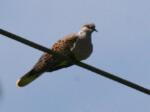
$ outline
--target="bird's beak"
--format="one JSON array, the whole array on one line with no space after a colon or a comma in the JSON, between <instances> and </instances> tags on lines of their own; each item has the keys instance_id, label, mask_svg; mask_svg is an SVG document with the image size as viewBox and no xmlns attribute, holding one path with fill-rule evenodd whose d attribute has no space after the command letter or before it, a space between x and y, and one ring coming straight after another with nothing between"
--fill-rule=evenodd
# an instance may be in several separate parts
<instances>
[{"instance_id":1,"label":"bird's beak","mask_svg":"<svg viewBox=\"0 0 150 112\"><path fill-rule=\"evenodd\" d=\"M98 30L96 29L93 30L96 32L98 32Z\"/></svg>"}]
</instances>

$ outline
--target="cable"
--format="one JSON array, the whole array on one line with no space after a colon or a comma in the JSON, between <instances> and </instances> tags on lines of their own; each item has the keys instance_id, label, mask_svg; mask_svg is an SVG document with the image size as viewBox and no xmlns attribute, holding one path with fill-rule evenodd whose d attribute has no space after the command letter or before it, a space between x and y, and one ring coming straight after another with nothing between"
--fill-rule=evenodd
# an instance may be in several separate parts
<instances>
[{"instance_id":1,"label":"cable","mask_svg":"<svg viewBox=\"0 0 150 112\"><path fill-rule=\"evenodd\" d=\"M97 74L110 79L120 83L134 89L146 94L150 95L150 90L139 85L124 79L114 75L114 74L109 73L103 70L99 69L95 67L82 62L76 62L75 60L74 64L81 67L86 69L95 73L97 73ZM9 32L2 29L0 29L0 34L12 39L22 43L29 46L44 52L48 52L47 53L59 56L63 56L62 55L52 51L52 50L49 49L36 43L23 38L24 37L19 36ZM68 58L66 57L62 57L67 60Z\"/></svg>"}]
</instances>

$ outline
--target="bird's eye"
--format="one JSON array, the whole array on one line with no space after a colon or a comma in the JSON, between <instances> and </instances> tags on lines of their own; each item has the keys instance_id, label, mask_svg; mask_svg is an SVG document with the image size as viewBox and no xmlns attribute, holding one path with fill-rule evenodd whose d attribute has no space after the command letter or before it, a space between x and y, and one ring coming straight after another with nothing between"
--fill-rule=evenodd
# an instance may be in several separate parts
<instances>
[{"instance_id":1,"label":"bird's eye","mask_svg":"<svg viewBox=\"0 0 150 112\"><path fill-rule=\"evenodd\" d=\"M93 28L91 26L87 25L86 27L90 29Z\"/></svg>"}]
</instances>

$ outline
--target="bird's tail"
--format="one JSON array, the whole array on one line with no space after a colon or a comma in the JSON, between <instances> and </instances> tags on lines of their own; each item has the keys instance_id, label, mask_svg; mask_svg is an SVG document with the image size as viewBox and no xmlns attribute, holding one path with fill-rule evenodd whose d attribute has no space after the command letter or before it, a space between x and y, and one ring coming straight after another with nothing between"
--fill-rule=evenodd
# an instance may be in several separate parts
<instances>
[{"instance_id":1,"label":"bird's tail","mask_svg":"<svg viewBox=\"0 0 150 112\"><path fill-rule=\"evenodd\" d=\"M42 75L43 72L38 72L33 70L35 69L33 69L27 73L18 80L17 81L16 83L18 87L23 87L27 85L36 79L41 75Z\"/></svg>"}]
</instances>

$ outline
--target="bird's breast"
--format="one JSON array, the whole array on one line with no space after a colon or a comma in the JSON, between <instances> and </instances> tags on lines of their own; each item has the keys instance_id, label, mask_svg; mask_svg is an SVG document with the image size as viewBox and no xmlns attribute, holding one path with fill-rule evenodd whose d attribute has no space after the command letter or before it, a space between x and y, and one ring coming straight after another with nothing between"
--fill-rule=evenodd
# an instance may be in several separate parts
<instances>
[{"instance_id":1,"label":"bird's breast","mask_svg":"<svg viewBox=\"0 0 150 112\"><path fill-rule=\"evenodd\" d=\"M92 40L84 39L79 39L75 44L73 49L72 50L73 53L77 60L83 60L89 57L92 52L93 48L91 41Z\"/></svg>"}]
</instances>

